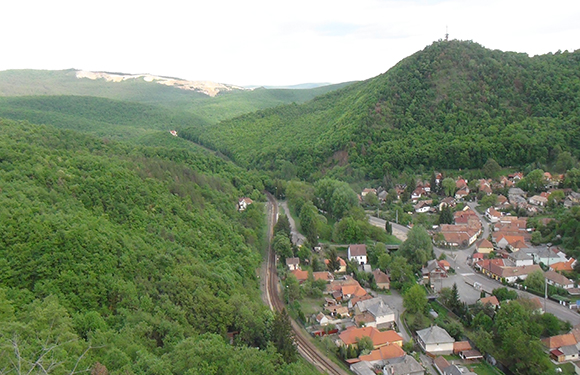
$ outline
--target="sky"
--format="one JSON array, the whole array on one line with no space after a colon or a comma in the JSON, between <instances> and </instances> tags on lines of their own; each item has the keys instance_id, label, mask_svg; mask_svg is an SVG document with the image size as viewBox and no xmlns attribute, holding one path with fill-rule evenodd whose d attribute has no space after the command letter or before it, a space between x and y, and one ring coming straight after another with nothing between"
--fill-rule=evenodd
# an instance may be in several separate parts
<instances>
[{"instance_id":1,"label":"sky","mask_svg":"<svg viewBox=\"0 0 580 375\"><path fill-rule=\"evenodd\" d=\"M406 57L445 37L447 28L450 39L471 40L487 48L527 53L531 56L553 52L580 49L580 1L490 0L468 1L438 0L330 0L214 0L114 1L8 0L0 2L0 70L17 69L41 69L56 70L73 68L83 70L150 74L239 85L288 85L317 82L335 83L372 78L384 72Z\"/></svg>"}]
</instances>

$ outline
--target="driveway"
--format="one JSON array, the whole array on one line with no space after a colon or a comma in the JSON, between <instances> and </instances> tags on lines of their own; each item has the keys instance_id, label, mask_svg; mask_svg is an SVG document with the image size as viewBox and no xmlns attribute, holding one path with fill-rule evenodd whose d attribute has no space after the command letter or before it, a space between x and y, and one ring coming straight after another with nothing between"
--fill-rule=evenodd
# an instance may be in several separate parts
<instances>
[{"instance_id":1,"label":"driveway","mask_svg":"<svg viewBox=\"0 0 580 375\"><path fill-rule=\"evenodd\" d=\"M288 219L290 224L291 230L292 240L293 244L298 245L302 245L305 241L306 237L299 232L298 232L294 218L291 215L286 201L278 201L278 205L283 208L284 212Z\"/></svg>"}]
</instances>

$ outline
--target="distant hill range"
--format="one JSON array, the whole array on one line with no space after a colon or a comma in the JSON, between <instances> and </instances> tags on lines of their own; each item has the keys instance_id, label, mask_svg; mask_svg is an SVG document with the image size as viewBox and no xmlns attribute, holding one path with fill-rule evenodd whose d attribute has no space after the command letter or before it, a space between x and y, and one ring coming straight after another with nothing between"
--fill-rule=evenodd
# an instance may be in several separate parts
<instances>
[{"instance_id":1,"label":"distant hill range","mask_svg":"<svg viewBox=\"0 0 580 375\"><path fill-rule=\"evenodd\" d=\"M332 85L331 83L306 83L302 84L283 86L245 86L245 88L250 89L260 88L271 89L310 89L327 86Z\"/></svg>"},{"instance_id":2,"label":"distant hill range","mask_svg":"<svg viewBox=\"0 0 580 375\"><path fill-rule=\"evenodd\" d=\"M56 71L44 70L16 70L0 71L0 96L35 96L60 95L89 96L158 105L193 113L209 122L215 122L258 110L290 103L302 103L322 94L349 85L346 83L309 88L304 87L293 89L266 89L262 88L250 89L232 85L202 81L189 81L177 78L157 76L148 74L133 74L102 72L92 72L69 69Z\"/></svg>"},{"instance_id":3,"label":"distant hill range","mask_svg":"<svg viewBox=\"0 0 580 375\"><path fill-rule=\"evenodd\" d=\"M504 166L524 166L534 163L550 163L564 150L580 158L580 50L530 57L526 54L487 49L473 41L439 41L403 60L387 72L374 78L333 91L300 105L293 104L257 111L207 127L193 126L181 135L225 154L241 165L251 168L271 170L286 178L296 176L313 180L323 175L349 180L380 179L388 172L409 169L415 172L439 169L479 168L491 157Z\"/></svg>"}]
</instances>

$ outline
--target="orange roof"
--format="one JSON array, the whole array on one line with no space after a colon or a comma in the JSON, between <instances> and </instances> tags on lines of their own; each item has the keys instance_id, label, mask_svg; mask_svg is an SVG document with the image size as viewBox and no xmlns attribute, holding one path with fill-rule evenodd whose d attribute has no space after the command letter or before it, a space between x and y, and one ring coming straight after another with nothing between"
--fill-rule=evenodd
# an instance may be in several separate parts
<instances>
[{"instance_id":1,"label":"orange roof","mask_svg":"<svg viewBox=\"0 0 580 375\"><path fill-rule=\"evenodd\" d=\"M393 344L389 344L381 347L379 349L373 350L370 354L366 355L362 355L358 358L362 361L372 361L385 360L402 357L406 355L405 351L397 345Z\"/></svg>"},{"instance_id":2,"label":"orange roof","mask_svg":"<svg viewBox=\"0 0 580 375\"><path fill-rule=\"evenodd\" d=\"M365 295L368 293L359 285L348 285L342 287L342 292L343 296L346 295L352 295L360 297Z\"/></svg>"},{"instance_id":3,"label":"orange roof","mask_svg":"<svg viewBox=\"0 0 580 375\"><path fill-rule=\"evenodd\" d=\"M341 267L346 266L346 262L340 257L337 257L337 258L339 261ZM328 259L324 259L324 263L327 265L329 262L329 260Z\"/></svg>"},{"instance_id":4,"label":"orange roof","mask_svg":"<svg viewBox=\"0 0 580 375\"><path fill-rule=\"evenodd\" d=\"M304 281L308 279L308 271L298 270L294 270L290 272L296 277L298 281Z\"/></svg>"},{"instance_id":5,"label":"orange roof","mask_svg":"<svg viewBox=\"0 0 580 375\"><path fill-rule=\"evenodd\" d=\"M360 296L356 296L352 298L351 299L350 301L354 307L358 302L374 298L371 295L367 294L364 295L359 297Z\"/></svg>"},{"instance_id":6,"label":"orange roof","mask_svg":"<svg viewBox=\"0 0 580 375\"><path fill-rule=\"evenodd\" d=\"M444 260L440 260L439 263L439 265L443 267L448 268L450 267L450 263L448 261Z\"/></svg>"},{"instance_id":7,"label":"orange roof","mask_svg":"<svg viewBox=\"0 0 580 375\"><path fill-rule=\"evenodd\" d=\"M575 259L574 258L570 258L567 262L560 262L550 265L550 268L555 271L573 271L573 269L572 265L575 261Z\"/></svg>"},{"instance_id":8,"label":"orange roof","mask_svg":"<svg viewBox=\"0 0 580 375\"><path fill-rule=\"evenodd\" d=\"M378 269L377 269L372 272L372 273L375 279L375 282L378 283L390 283L390 281L389 277L385 273Z\"/></svg>"},{"instance_id":9,"label":"orange roof","mask_svg":"<svg viewBox=\"0 0 580 375\"><path fill-rule=\"evenodd\" d=\"M492 304L494 306L499 306L500 304L496 296L491 296L489 297L482 298L481 297L480 302L484 305L488 303Z\"/></svg>"},{"instance_id":10,"label":"orange roof","mask_svg":"<svg viewBox=\"0 0 580 375\"><path fill-rule=\"evenodd\" d=\"M313 272L313 276L315 280L323 280L327 281L332 280L332 275L327 271L322 271L320 272Z\"/></svg>"},{"instance_id":11,"label":"orange roof","mask_svg":"<svg viewBox=\"0 0 580 375\"><path fill-rule=\"evenodd\" d=\"M547 338L543 339L542 341L548 348L552 349L559 348L563 346L574 345L578 344L577 343L576 339L573 334L569 333L569 334L554 336Z\"/></svg>"},{"instance_id":12,"label":"orange roof","mask_svg":"<svg viewBox=\"0 0 580 375\"><path fill-rule=\"evenodd\" d=\"M489 248L493 249L493 245L489 240L485 239L483 239L475 246L478 248Z\"/></svg>"},{"instance_id":13,"label":"orange roof","mask_svg":"<svg viewBox=\"0 0 580 375\"><path fill-rule=\"evenodd\" d=\"M370 337L375 347L379 347L391 343L398 341L402 341L404 339L394 331L386 331L382 332L377 329L373 327L365 327L359 328L353 327L349 327L338 336L343 342L346 345L356 344L358 339L365 337Z\"/></svg>"},{"instance_id":14,"label":"orange roof","mask_svg":"<svg viewBox=\"0 0 580 375\"><path fill-rule=\"evenodd\" d=\"M458 342L454 342L453 345L453 349L454 353L458 353L465 350L471 350L472 348L469 342L467 341L460 341Z\"/></svg>"}]
</instances>

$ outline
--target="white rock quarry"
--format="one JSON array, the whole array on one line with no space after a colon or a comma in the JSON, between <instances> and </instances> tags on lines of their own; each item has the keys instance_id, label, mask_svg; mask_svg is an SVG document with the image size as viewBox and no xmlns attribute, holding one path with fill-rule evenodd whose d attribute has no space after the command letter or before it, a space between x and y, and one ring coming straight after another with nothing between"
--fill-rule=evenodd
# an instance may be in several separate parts
<instances>
[{"instance_id":1,"label":"white rock quarry","mask_svg":"<svg viewBox=\"0 0 580 375\"><path fill-rule=\"evenodd\" d=\"M85 78L93 80L103 79L109 82L121 82L126 80L142 78L145 82L153 82L186 90L200 92L212 97L216 96L219 92L237 90L248 90L242 87L206 81L190 81L147 74L121 74L101 72L83 71L77 71L75 76L79 79Z\"/></svg>"}]
</instances>

